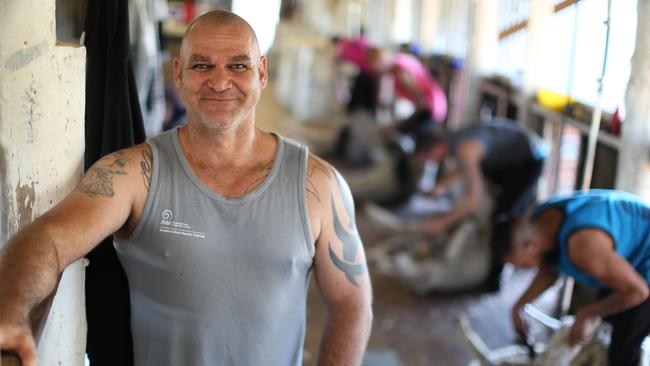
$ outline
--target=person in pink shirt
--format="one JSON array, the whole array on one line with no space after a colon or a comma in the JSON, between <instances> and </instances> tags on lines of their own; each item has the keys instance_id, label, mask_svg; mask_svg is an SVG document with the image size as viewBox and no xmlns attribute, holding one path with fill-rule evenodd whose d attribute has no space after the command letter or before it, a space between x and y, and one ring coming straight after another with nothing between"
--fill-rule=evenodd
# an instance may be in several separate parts
<instances>
[{"instance_id":1,"label":"person in pink shirt","mask_svg":"<svg viewBox=\"0 0 650 366\"><path fill-rule=\"evenodd\" d=\"M445 93L426 67L415 56L404 53L395 53L385 49L377 48L372 48L366 52L373 70L391 83L394 88L394 95L411 101L415 107L415 111L411 116L397 123L398 129L406 133L417 133L431 129L437 123L441 123L447 115L447 99Z\"/></svg>"},{"instance_id":2,"label":"person in pink shirt","mask_svg":"<svg viewBox=\"0 0 650 366\"><path fill-rule=\"evenodd\" d=\"M351 86L346 97L346 111L350 114L358 110L367 112L374 117L377 108L378 94L378 76L374 71L367 52L373 47L362 35L355 38L335 39L337 61L351 64L358 68L358 72L351 81Z\"/></svg>"},{"instance_id":3,"label":"person in pink shirt","mask_svg":"<svg viewBox=\"0 0 650 366\"><path fill-rule=\"evenodd\" d=\"M362 35L356 38L346 39L337 39L336 41L337 55L340 60L354 64L364 73L370 75L374 74L372 66L367 56L367 52L372 48L371 44Z\"/></svg>"}]
</instances>

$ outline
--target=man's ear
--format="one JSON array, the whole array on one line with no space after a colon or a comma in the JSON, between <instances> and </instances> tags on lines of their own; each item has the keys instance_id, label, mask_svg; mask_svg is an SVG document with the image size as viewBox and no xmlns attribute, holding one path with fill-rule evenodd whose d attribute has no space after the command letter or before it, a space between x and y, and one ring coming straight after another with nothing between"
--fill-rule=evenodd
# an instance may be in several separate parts
<instances>
[{"instance_id":1,"label":"man's ear","mask_svg":"<svg viewBox=\"0 0 650 366\"><path fill-rule=\"evenodd\" d=\"M182 63L180 59L178 58L174 58L173 63L173 75L174 83L177 89L179 89L181 84L182 78Z\"/></svg>"},{"instance_id":2,"label":"man's ear","mask_svg":"<svg viewBox=\"0 0 650 366\"><path fill-rule=\"evenodd\" d=\"M266 56L261 56L260 60L259 69L259 74L261 89L264 89L266 86L268 81L268 77L267 60Z\"/></svg>"}]
</instances>

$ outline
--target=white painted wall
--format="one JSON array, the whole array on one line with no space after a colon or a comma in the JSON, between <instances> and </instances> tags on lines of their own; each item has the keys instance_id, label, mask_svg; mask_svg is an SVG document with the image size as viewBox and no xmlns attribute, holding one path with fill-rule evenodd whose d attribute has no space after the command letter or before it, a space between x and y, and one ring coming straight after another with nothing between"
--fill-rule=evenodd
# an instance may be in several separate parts
<instances>
[{"instance_id":1,"label":"white painted wall","mask_svg":"<svg viewBox=\"0 0 650 366\"><path fill-rule=\"evenodd\" d=\"M257 36L262 55L266 55L274 41L277 27L279 21L281 0L266 0L262 1L248 0L232 0L232 11L240 16L250 23L254 29Z\"/></svg>"},{"instance_id":2,"label":"white painted wall","mask_svg":"<svg viewBox=\"0 0 650 366\"><path fill-rule=\"evenodd\" d=\"M436 35L439 31L441 12L441 0L422 0L422 10L420 16L421 17L420 22L421 26L420 33L420 40L423 51L427 53L432 53Z\"/></svg>"},{"instance_id":3,"label":"white painted wall","mask_svg":"<svg viewBox=\"0 0 650 366\"><path fill-rule=\"evenodd\" d=\"M0 25L0 247L15 232L41 214L71 191L81 176L84 142L85 49L81 47L55 46L55 0L2 0L0 4L0 13L3 19ZM86 333L83 284L83 265L78 261L66 270L50 314L39 349L42 365L83 365Z\"/></svg>"},{"instance_id":4,"label":"white painted wall","mask_svg":"<svg viewBox=\"0 0 650 366\"><path fill-rule=\"evenodd\" d=\"M530 15L527 26L528 30L527 49L526 61L523 73L523 79L520 91L521 95L520 104L518 108L518 120L525 125L528 123L527 119L528 103L534 96L540 84L540 78L547 66L544 62L544 55L548 50L549 41L547 32L550 17L553 13L553 3L549 0L532 0L530 6Z\"/></svg>"},{"instance_id":5,"label":"white painted wall","mask_svg":"<svg viewBox=\"0 0 650 366\"><path fill-rule=\"evenodd\" d=\"M648 177L650 160L650 102L650 53L650 25L647 21L650 16L650 0L638 0L638 14L636 46L632 59L631 77L630 77L626 94L626 116L622 128L622 140L621 149L619 153L616 188L639 194L650 202L650 193L648 189L650 177Z\"/></svg>"},{"instance_id":6,"label":"white painted wall","mask_svg":"<svg viewBox=\"0 0 650 366\"><path fill-rule=\"evenodd\" d=\"M460 108L456 108L450 111L448 123L450 128L458 128L477 121L479 117L479 92L482 76L491 74L494 70L497 55L495 51L498 46L498 36L497 27L499 0L471 0L470 5L470 17L469 38L461 75L460 98ZM460 111L460 115L456 115L456 111Z\"/></svg>"}]
</instances>

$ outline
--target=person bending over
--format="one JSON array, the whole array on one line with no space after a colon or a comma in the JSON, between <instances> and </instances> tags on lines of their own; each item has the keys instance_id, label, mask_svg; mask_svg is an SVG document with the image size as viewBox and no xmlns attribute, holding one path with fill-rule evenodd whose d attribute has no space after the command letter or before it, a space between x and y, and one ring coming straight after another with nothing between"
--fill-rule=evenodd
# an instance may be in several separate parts
<instances>
[{"instance_id":1,"label":"person bending over","mask_svg":"<svg viewBox=\"0 0 650 366\"><path fill-rule=\"evenodd\" d=\"M552 198L537 207L529 219L523 220L516 227L510 250L505 259L519 267L539 267L538 273L528 288L512 308L513 325L519 334L525 337L526 327L520 315L523 306L539 296L556 281L559 273L567 274L583 285L601 289L599 299L577 309L574 323L570 331L569 341L571 345L587 343L592 338L588 331L588 325L594 318L601 317L614 325L608 355L609 365L624 366L638 365L641 352L641 343L650 332L650 302L649 296L650 270L650 206L631 193L609 190L593 190L586 192L577 192L571 195Z\"/></svg>"},{"instance_id":2,"label":"person bending over","mask_svg":"<svg viewBox=\"0 0 650 366\"><path fill-rule=\"evenodd\" d=\"M482 289L489 292L498 291L500 287L500 276L503 266L501 259L506 248L513 220L521 217L535 200L538 180L542 173L546 152L544 145L539 137L521 127L517 122L498 118L489 122L469 127L445 136L431 133L417 136L415 158L437 162L438 167L452 159L456 168L447 171L445 176L433 190L436 193L443 192L446 186L457 179L461 180L465 191L463 196L449 213L425 218L421 223L421 229L424 233L433 234L445 232L468 216L474 214L487 194L495 200L492 216L492 235L490 240L491 262L489 274Z\"/></svg>"},{"instance_id":3,"label":"person bending over","mask_svg":"<svg viewBox=\"0 0 650 366\"><path fill-rule=\"evenodd\" d=\"M444 91L425 66L414 55L402 53L396 53L386 49L378 48L371 48L366 52L373 70L379 77L379 97L384 104L391 101L392 97L400 97L412 102L415 111L408 117L395 123L395 127L402 133L414 135L432 130L436 124L441 123L447 116L447 99ZM389 91L388 93L382 92L382 88ZM386 97L387 93L391 97Z\"/></svg>"}]
</instances>

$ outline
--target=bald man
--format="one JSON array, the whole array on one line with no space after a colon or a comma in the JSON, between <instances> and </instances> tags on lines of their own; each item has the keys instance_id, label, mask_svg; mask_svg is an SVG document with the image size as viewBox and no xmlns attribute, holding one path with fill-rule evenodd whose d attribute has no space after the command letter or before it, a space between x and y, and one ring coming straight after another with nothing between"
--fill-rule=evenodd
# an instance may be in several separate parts
<instances>
[{"instance_id":1,"label":"bald man","mask_svg":"<svg viewBox=\"0 0 650 366\"><path fill-rule=\"evenodd\" d=\"M362 243L356 229L352 198L347 184L331 166L308 152L306 148L280 135L265 132L255 127L255 108L267 83L267 59L261 54L251 26L232 12L216 11L203 15L191 24L183 39L179 58L174 60L174 80L187 110L187 125L152 138L147 143L107 155L92 166L73 193L10 240L0 254L0 348L17 352L26 366L35 366L37 357L28 319L29 312L55 288L57 278L67 265L89 252L103 237L114 234L116 250L128 276L130 286L135 365L301 365L305 331L306 297L312 269L329 311L319 357L319 365L360 365L371 327L371 286Z\"/></svg>"}]
</instances>

